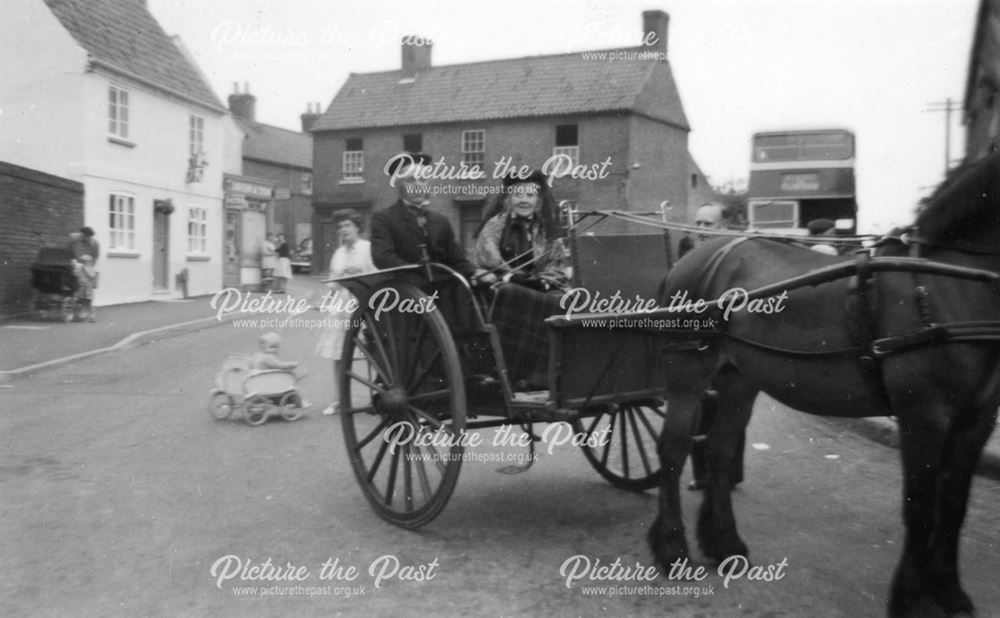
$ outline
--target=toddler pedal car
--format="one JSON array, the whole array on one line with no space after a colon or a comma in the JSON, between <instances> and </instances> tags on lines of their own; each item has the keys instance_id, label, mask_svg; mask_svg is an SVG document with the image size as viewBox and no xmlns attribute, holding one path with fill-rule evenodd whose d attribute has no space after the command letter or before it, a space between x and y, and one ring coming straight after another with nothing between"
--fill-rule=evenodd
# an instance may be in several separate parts
<instances>
[{"instance_id":1,"label":"toddler pedal car","mask_svg":"<svg viewBox=\"0 0 1000 618\"><path fill-rule=\"evenodd\" d=\"M225 359L215 381L215 386L211 391L210 411L214 419L221 420L227 418L236 410L244 412L244 420L249 424L255 426L263 424L270 415L280 415L284 420L293 421L302 417L303 400L297 389L298 378L294 372L282 370L271 370L253 371L250 367L250 357L243 355L231 355Z\"/></svg>"}]
</instances>

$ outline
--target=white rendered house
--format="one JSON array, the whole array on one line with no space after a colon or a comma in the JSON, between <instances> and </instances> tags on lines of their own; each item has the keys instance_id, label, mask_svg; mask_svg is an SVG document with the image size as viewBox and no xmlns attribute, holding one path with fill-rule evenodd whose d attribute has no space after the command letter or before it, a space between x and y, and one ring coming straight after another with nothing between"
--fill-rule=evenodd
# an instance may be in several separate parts
<instances>
[{"instance_id":1,"label":"white rendered house","mask_svg":"<svg viewBox=\"0 0 1000 618\"><path fill-rule=\"evenodd\" d=\"M5 19L0 20L0 160L81 182L84 186L84 224L94 229L102 250L98 265L101 277L94 304L103 305L179 296L179 280L184 279L190 296L215 292L222 287L223 257L223 180L227 113L198 70L139 0L4 0Z\"/></svg>"}]
</instances>

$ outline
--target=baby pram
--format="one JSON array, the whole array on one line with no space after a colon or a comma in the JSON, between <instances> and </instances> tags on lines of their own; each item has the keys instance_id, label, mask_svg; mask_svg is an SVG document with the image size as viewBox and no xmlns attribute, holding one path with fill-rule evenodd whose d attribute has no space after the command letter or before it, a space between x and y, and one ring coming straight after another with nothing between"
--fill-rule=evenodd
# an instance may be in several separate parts
<instances>
[{"instance_id":1,"label":"baby pram","mask_svg":"<svg viewBox=\"0 0 1000 618\"><path fill-rule=\"evenodd\" d=\"M33 295L33 309L40 318L45 319L55 312L64 321L70 321L75 313L76 301L77 281L72 264L73 254L69 249L54 247L43 247L39 251L35 261L31 266Z\"/></svg>"}]
</instances>

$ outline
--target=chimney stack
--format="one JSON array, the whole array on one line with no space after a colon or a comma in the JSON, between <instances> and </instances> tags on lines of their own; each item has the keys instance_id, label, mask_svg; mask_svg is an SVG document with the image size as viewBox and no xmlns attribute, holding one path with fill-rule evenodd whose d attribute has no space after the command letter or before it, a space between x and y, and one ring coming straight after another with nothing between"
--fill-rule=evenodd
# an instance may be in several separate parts
<instances>
[{"instance_id":1,"label":"chimney stack","mask_svg":"<svg viewBox=\"0 0 1000 618\"><path fill-rule=\"evenodd\" d=\"M667 43L669 20L669 15L665 12L661 10L651 10L642 12L643 22L643 34L642 43L645 51L659 52L665 55L667 52Z\"/></svg>"},{"instance_id":2,"label":"chimney stack","mask_svg":"<svg viewBox=\"0 0 1000 618\"><path fill-rule=\"evenodd\" d=\"M251 123L255 123L255 117L256 97L249 92L249 84L245 82L244 87L244 92L240 94L238 83L234 82L234 93L228 96L229 109L232 113L239 118Z\"/></svg>"},{"instance_id":3,"label":"chimney stack","mask_svg":"<svg viewBox=\"0 0 1000 618\"><path fill-rule=\"evenodd\" d=\"M321 106L319 102L314 103L307 103L307 112L300 116L303 134L311 131L312 127L315 123L322 115Z\"/></svg>"},{"instance_id":4,"label":"chimney stack","mask_svg":"<svg viewBox=\"0 0 1000 618\"><path fill-rule=\"evenodd\" d=\"M407 35L402 38L401 48L402 60L402 68L403 78L414 78L419 71L431 69L431 61L432 41L423 37L412 35Z\"/></svg>"}]
</instances>

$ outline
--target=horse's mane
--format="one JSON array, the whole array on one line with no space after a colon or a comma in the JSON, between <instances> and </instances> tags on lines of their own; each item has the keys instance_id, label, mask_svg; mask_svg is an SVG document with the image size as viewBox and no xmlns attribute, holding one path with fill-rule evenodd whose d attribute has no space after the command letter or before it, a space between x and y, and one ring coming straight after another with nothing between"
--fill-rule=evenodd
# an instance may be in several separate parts
<instances>
[{"instance_id":1,"label":"horse's mane","mask_svg":"<svg viewBox=\"0 0 1000 618\"><path fill-rule=\"evenodd\" d=\"M921 204L915 224L923 237L932 242L951 240L964 237L986 225L996 227L1000 218L1000 153L994 153L984 158L966 162L950 171L946 178Z\"/></svg>"}]
</instances>

